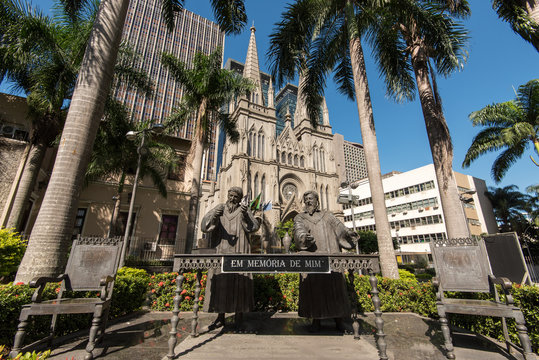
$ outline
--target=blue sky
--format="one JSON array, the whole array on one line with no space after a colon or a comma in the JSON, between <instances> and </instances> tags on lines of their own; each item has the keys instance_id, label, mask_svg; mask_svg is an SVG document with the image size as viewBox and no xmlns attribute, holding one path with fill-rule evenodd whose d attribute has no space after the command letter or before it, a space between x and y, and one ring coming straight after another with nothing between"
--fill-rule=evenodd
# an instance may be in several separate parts
<instances>
[{"instance_id":1,"label":"blue sky","mask_svg":"<svg viewBox=\"0 0 539 360\"><path fill-rule=\"evenodd\" d=\"M503 186L514 184L523 192L526 186L538 183L539 169L528 158L534 154L531 145L523 158L513 165L502 182L496 185L490 175L491 165L498 154L490 154L477 159L467 170L460 167L465 154L479 128L472 127L468 117L470 113L492 103L514 99L517 87L532 79L539 78L539 53L510 29L509 25L499 20L491 6L491 1L471 1L472 16L464 22L470 33L468 60L463 70L446 79L439 78L439 88L442 98L446 120L449 125L454 147L454 170L486 180L488 186ZM385 87L370 56L370 51L366 48L367 70L373 105L382 172L407 171L432 162L426 131L419 101L397 104L385 97ZM269 35L285 7L291 1L275 0L270 1L246 0L248 26L242 34L235 36L227 36L225 43L225 62L229 57L244 63L249 39L249 28L254 21L261 70L268 72L268 63L265 56L268 46ZM329 80L326 95L333 131L344 135L346 140L362 143L356 104L337 93ZM213 20L213 15L208 0L185 0L185 8ZM33 0L35 4L47 11L54 0ZM2 83L0 91L8 91Z\"/></svg>"}]
</instances>

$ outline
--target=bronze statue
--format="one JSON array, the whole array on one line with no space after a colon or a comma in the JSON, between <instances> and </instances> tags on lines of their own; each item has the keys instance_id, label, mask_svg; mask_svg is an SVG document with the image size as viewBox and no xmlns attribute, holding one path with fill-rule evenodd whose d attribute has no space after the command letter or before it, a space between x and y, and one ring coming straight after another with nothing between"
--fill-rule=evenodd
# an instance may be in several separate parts
<instances>
[{"instance_id":1,"label":"bronze statue","mask_svg":"<svg viewBox=\"0 0 539 360\"><path fill-rule=\"evenodd\" d=\"M342 248L349 249L354 248L354 242L359 240L359 235L352 230L347 228L330 212L319 209L319 197L315 191L306 191L303 196L305 207L304 211L296 216L294 220L294 237L298 250L325 254L340 253ZM345 279L342 273L332 272L328 274L301 274L299 292L299 316L313 319L312 330L317 332L320 328L320 319L327 318L335 318L337 330L344 331L343 318L350 316L351 311L346 289Z\"/></svg>"},{"instance_id":2,"label":"bronze statue","mask_svg":"<svg viewBox=\"0 0 539 360\"><path fill-rule=\"evenodd\" d=\"M210 247L216 248L217 254L235 254L250 253L251 247L249 234L258 230L260 225L248 208L247 201L242 201L243 193L241 187L231 187L228 192L228 199L226 204L220 204L208 212L201 221L201 230L209 235ZM206 288L206 300L204 304L204 311L220 313L213 324L213 328L225 325L225 313L236 313L236 327L241 323L242 313L252 311L254 303L252 278L251 274L223 274L218 270L209 270L208 275L208 280Z\"/></svg>"}]
</instances>

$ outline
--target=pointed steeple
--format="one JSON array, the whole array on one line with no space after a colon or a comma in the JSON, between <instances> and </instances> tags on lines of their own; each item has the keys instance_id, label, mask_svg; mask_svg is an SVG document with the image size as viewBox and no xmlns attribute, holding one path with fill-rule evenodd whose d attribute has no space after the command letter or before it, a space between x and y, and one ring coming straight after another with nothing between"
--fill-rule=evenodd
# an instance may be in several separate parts
<instances>
[{"instance_id":1,"label":"pointed steeple","mask_svg":"<svg viewBox=\"0 0 539 360\"><path fill-rule=\"evenodd\" d=\"M272 78L270 76L268 91L268 102L267 106L271 108L274 108L274 90L272 82Z\"/></svg>"},{"instance_id":2,"label":"pointed steeple","mask_svg":"<svg viewBox=\"0 0 539 360\"><path fill-rule=\"evenodd\" d=\"M287 106L287 112L285 116L285 129L288 125L291 129L292 125L292 117L290 112L290 108L291 107Z\"/></svg>"},{"instance_id":3,"label":"pointed steeple","mask_svg":"<svg viewBox=\"0 0 539 360\"><path fill-rule=\"evenodd\" d=\"M245 64L243 72L243 77L250 79L255 85L255 89L252 94L256 95L249 100L261 104L263 103L262 96L261 87L260 74L256 42L254 22L253 25L250 29L251 33L249 42Z\"/></svg>"},{"instance_id":4,"label":"pointed steeple","mask_svg":"<svg viewBox=\"0 0 539 360\"><path fill-rule=\"evenodd\" d=\"M299 73L299 81L297 95L297 99L295 112L294 117L294 122L295 126L298 126L304 119L308 119L307 114L307 108L303 94L302 88L304 84L304 78L301 71Z\"/></svg>"},{"instance_id":5,"label":"pointed steeple","mask_svg":"<svg viewBox=\"0 0 539 360\"><path fill-rule=\"evenodd\" d=\"M322 118L324 127L325 126L329 126L329 111L327 106L326 99L327 98L323 97L322 108L323 114Z\"/></svg>"}]
</instances>

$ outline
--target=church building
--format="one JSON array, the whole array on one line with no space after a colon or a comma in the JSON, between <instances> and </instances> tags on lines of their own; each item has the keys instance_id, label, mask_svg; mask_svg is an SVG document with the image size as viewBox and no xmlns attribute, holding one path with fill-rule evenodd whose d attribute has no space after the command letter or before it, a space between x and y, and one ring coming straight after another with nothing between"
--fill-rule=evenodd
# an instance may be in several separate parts
<instances>
[{"instance_id":1,"label":"church building","mask_svg":"<svg viewBox=\"0 0 539 360\"><path fill-rule=\"evenodd\" d=\"M217 157L217 181L209 192L204 192L199 210L200 217L216 205L226 201L228 188L239 185L250 199L255 199L260 193L261 203L271 203L271 209L263 212L261 208L255 215L260 216L270 232L279 221L284 222L292 218L302 210L302 194L309 190L316 190L320 197L320 207L342 215L342 207L336 203L340 183L344 178L344 168L336 159L343 150L334 148L334 136L329 120L327 105L324 100L321 117L316 128L311 125L301 93L301 77L299 88L288 83L276 96L270 75L260 71L255 36L255 28L251 26L251 32L245 64L230 59L225 67L239 72L255 84L255 89L248 95L234 100L228 106L229 114L236 123L240 136L238 143L233 143L221 133ZM199 232L197 239L203 237Z\"/></svg>"}]
</instances>

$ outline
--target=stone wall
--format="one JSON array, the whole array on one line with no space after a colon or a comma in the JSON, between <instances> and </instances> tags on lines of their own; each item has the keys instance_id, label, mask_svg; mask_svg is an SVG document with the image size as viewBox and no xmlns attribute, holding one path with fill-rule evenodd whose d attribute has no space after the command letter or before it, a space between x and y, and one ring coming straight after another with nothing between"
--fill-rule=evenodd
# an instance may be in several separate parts
<instances>
[{"instance_id":1,"label":"stone wall","mask_svg":"<svg viewBox=\"0 0 539 360\"><path fill-rule=\"evenodd\" d=\"M4 213L4 208L10 193L12 184L17 174L20 162L27 144L26 142L0 137L0 208L2 211L0 214Z\"/></svg>"}]
</instances>

